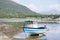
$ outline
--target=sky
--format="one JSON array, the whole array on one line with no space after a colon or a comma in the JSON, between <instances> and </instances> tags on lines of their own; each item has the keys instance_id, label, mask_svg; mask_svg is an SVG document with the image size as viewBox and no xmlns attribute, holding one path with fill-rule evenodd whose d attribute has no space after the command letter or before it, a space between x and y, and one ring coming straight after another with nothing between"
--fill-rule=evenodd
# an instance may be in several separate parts
<instances>
[{"instance_id":1,"label":"sky","mask_svg":"<svg viewBox=\"0 0 60 40\"><path fill-rule=\"evenodd\" d=\"M19 4L21 4L27 7L33 11L38 12L38 13L41 12L52 10L54 9L60 11L60 0L11 0Z\"/></svg>"}]
</instances>

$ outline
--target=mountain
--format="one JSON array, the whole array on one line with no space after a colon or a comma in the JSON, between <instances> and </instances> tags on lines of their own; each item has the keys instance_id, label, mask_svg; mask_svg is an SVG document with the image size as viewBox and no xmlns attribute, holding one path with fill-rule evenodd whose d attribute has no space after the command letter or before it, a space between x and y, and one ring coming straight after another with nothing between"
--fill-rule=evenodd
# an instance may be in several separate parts
<instances>
[{"instance_id":1,"label":"mountain","mask_svg":"<svg viewBox=\"0 0 60 40\"><path fill-rule=\"evenodd\" d=\"M23 17L27 15L39 15L37 13L32 11L28 8L20 4L18 4L10 0L0 0L0 18L14 18Z\"/></svg>"},{"instance_id":2,"label":"mountain","mask_svg":"<svg viewBox=\"0 0 60 40\"><path fill-rule=\"evenodd\" d=\"M59 15L60 13L60 11L53 9L49 11L41 12L41 13L45 14L49 15L47 14L51 14L55 15L55 14Z\"/></svg>"}]
</instances>

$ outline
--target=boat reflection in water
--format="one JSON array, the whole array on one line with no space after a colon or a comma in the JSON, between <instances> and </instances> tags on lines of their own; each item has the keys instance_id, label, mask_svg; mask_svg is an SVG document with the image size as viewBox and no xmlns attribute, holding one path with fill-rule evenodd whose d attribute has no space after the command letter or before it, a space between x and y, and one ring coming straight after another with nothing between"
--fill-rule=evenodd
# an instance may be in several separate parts
<instances>
[{"instance_id":1,"label":"boat reflection in water","mask_svg":"<svg viewBox=\"0 0 60 40\"><path fill-rule=\"evenodd\" d=\"M33 34L27 37L26 38L26 34L24 33L20 33L16 35L13 37L17 39L14 40L18 39L16 40L47 40L47 38L45 34L41 34L41 36L40 36L37 34Z\"/></svg>"},{"instance_id":2,"label":"boat reflection in water","mask_svg":"<svg viewBox=\"0 0 60 40\"><path fill-rule=\"evenodd\" d=\"M39 28L38 23L37 21L25 21L24 28L23 27L24 32L28 35L26 36L31 35L37 35L37 33L40 37L42 33L43 35L47 30L46 25L42 26L44 27L40 27Z\"/></svg>"},{"instance_id":3,"label":"boat reflection in water","mask_svg":"<svg viewBox=\"0 0 60 40\"><path fill-rule=\"evenodd\" d=\"M47 38L45 34L41 34L41 36L40 36L37 34L33 35L31 35L26 39L29 40L47 40Z\"/></svg>"}]
</instances>

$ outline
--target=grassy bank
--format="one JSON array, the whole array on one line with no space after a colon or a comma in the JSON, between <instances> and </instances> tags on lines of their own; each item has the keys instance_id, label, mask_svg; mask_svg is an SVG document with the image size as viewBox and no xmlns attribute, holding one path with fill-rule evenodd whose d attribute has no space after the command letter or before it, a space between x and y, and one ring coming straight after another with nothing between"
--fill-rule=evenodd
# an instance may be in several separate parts
<instances>
[{"instance_id":1,"label":"grassy bank","mask_svg":"<svg viewBox=\"0 0 60 40\"><path fill-rule=\"evenodd\" d=\"M24 25L24 22L2 22L1 24L13 25L15 27L20 27Z\"/></svg>"},{"instance_id":2,"label":"grassy bank","mask_svg":"<svg viewBox=\"0 0 60 40\"><path fill-rule=\"evenodd\" d=\"M37 22L40 24L59 24L56 22Z\"/></svg>"},{"instance_id":3,"label":"grassy bank","mask_svg":"<svg viewBox=\"0 0 60 40\"><path fill-rule=\"evenodd\" d=\"M28 17L26 18L0 18L0 20L40 20L42 18L35 18L31 17L33 18Z\"/></svg>"},{"instance_id":4,"label":"grassy bank","mask_svg":"<svg viewBox=\"0 0 60 40\"><path fill-rule=\"evenodd\" d=\"M24 26L24 22L2 22L1 24L13 25L15 27L19 27ZM53 22L37 22L40 24L57 24L59 23Z\"/></svg>"}]
</instances>

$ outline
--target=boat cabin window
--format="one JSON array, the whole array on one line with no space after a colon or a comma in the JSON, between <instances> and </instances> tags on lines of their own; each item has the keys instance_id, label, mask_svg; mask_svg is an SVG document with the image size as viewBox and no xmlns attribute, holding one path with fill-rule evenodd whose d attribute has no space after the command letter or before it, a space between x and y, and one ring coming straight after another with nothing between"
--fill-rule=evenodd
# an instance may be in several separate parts
<instances>
[{"instance_id":1,"label":"boat cabin window","mask_svg":"<svg viewBox=\"0 0 60 40\"><path fill-rule=\"evenodd\" d=\"M33 22L25 22L25 24L33 24Z\"/></svg>"},{"instance_id":2,"label":"boat cabin window","mask_svg":"<svg viewBox=\"0 0 60 40\"><path fill-rule=\"evenodd\" d=\"M37 24L37 22L33 21L26 21L25 24Z\"/></svg>"}]
</instances>

